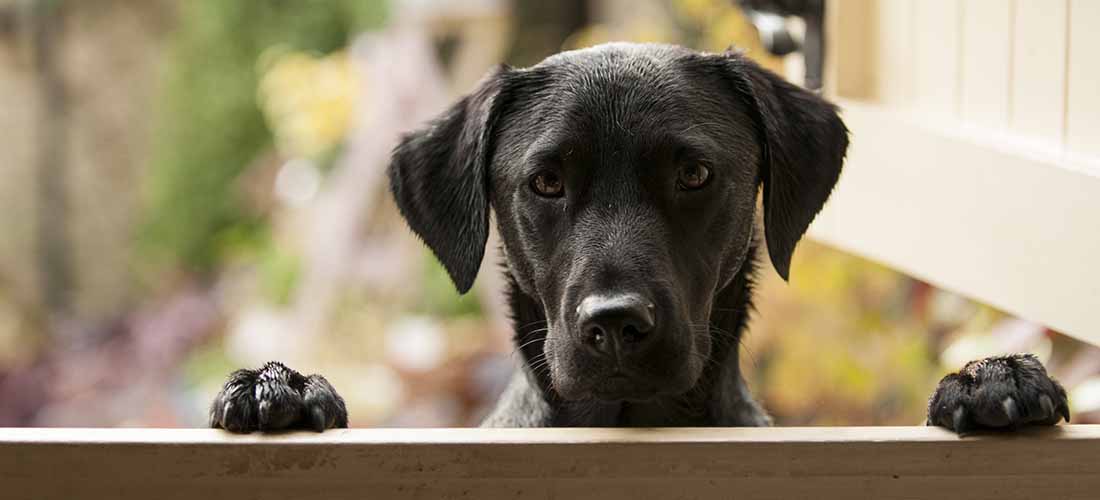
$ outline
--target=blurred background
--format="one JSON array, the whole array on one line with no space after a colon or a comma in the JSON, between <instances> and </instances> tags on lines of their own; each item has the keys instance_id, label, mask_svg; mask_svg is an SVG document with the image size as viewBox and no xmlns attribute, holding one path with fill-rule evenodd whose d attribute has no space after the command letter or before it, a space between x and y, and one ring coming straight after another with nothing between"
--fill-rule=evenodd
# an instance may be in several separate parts
<instances>
[{"instance_id":1,"label":"blurred background","mask_svg":"<svg viewBox=\"0 0 1100 500\"><path fill-rule=\"evenodd\" d=\"M554 52L613 40L666 41L718 52L733 44L766 65L812 87L820 84L819 56L793 48L814 35L813 15L766 17L766 2L713 0L0 0L0 398L0 426L206 426L208 404L230 371L276 358L305 373L322 372L347 399L352 426L473 426L492 404L516 362L492 251L472 293L459 297L439 264L403 225L385 189L384 167L397 137L435 114L498 62L527 66ZM755 315L742 353L749 384L780 425L910 425L922 423L927 398L941 376L968 360L1001 352L1035 351L1070 391L1075 422L1100 422L1100 349L829 247L804 240L795 257L790 285L763 265ZM768 19L784 25L778 43Z\"/></svg>"}]
</instances>

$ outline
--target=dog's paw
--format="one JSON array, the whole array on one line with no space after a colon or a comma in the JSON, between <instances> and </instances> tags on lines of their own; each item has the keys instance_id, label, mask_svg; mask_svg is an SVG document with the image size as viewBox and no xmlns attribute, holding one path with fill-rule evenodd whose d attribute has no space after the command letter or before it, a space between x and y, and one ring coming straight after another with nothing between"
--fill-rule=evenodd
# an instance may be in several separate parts
<instances>
[{"instance_id":1,"label":"dog's paw","mask_svg":"<svg viewBox=\"0 0 1100 500\"><path fill-rule=\"evenodd\" d=\"M258 370L238 370L232 373L212 404L210 412L210 426L238 433L246 433L258 430L263 432L290 429L311 429L319 432L329 428L347 428L347 414L344 401L324 377L317 375L304 376L278 362L269 362Z\"/></svg>"},{"instance_id":2,"label":"dog's paw","mask_svg":"<svg viewBox=\"0 0 1100 500\"><path fill-rule=\"evenodd\" d=\"M979 429L1012 429L1029 425L1055 425L1063 418L1069 423L1070 417L1065 390L1058 382L1049 376L1043 366L1033 354L1017 354L1015 355L993 357L967 363L959 372L945 376L930 399L926 424L942 426L960 434Z\"/></svg>"}]
</instances>

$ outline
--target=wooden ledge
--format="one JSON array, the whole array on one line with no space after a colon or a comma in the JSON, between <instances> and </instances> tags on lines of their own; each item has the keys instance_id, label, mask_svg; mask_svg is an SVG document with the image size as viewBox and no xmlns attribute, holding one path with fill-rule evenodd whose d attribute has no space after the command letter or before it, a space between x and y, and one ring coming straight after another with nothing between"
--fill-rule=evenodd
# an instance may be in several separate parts
<instances>
[{"instance_id":1,"label":"wooden ledge","mask_svg":"<svg viewBox=\"0 0 1100 500\"><path fill-rule=\"evenodd\" d=\"M845 498L1095 498L1100 488L1100 425L1071 425L961 438L936 427L867 427L670 429L358 429L311 433L241 436L207 429L0 429L0 490L4 499L97 498L307 499L396 498L602 498Z\"/></svg>"}]
</instances>

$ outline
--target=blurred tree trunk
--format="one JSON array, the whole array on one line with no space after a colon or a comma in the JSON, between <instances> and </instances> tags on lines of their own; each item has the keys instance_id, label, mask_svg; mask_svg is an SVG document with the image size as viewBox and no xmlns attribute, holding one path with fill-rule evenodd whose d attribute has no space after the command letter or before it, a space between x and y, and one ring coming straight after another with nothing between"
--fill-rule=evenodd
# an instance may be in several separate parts
<instances>
[{"instance_id":1,"label":"blurred tree trunk","mask_svg":"<svg viewBox=\"0 0 1100 500\"><path fill-rule=\"evenodd\" d=\"M39 286L43 304L51 321L63 319L71 312L72 265L69 240L67 182L69 175L68 155L69 131L68 127L69 97L57 60L57 47L63 31L62 0L36 0L27 4L28 40L31 50L39 102L36 165L37 215L36 238L37 242Z\"/></svg>"},{"instance_id":2,"label":"blurred tree trunk","mask_svg":"<svg viewBox=\"0 0 1100 500\"><path fill-rule=\"evenodd\" d=\"M561 50L563 42L572 34L589 23L590 0L512 0L514 21L511 46L506 62L518 66L527 66L537 63L542 59Z\"/></svg>"}]
</instances>

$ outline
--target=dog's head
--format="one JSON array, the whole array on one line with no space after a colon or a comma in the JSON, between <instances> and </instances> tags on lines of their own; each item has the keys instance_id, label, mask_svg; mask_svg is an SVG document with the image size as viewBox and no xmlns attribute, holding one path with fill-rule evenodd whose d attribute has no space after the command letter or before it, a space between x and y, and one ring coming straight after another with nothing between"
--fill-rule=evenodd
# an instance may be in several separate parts
<instances>
[{"instance_id":1,"label":"dog's head","mask_svg":"<svg viewBox=\"0 0 1100 500\"><path fill-rule=\"evenodd\" d=\"M527 70L501 68L427 127L406 137L395 151L390 169L391 185L398 206L411 227L438 256L461 293L471 288L483 256L489 229L490 207L495 211L509 266L519 290L541 305L547 321L544 346L554 390L565 399L632 400L685 392L695 386L712 354L710 319L714 299L735 277L750 256L757 196L762 185L766 243L775 269L786 279L793 249L837 182L847 144L847 130L831 104L763 69L737 53L705 54L665 45L612 44L556 55Z\"/></svg>"}]
</instances>

